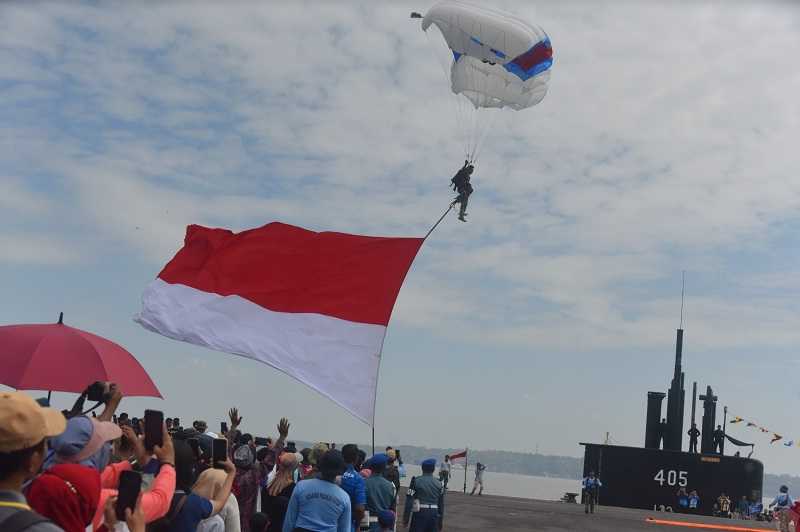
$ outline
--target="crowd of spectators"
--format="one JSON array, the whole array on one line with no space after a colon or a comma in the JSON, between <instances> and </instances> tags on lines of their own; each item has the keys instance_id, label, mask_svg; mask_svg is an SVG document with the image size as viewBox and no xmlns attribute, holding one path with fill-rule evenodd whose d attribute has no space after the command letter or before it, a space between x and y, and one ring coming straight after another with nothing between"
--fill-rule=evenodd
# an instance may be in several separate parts
<instances>
[{"instance_id":1,"label":"crowd of spectators","mask_svg":"<svg viewBox=\"0 0 800 532\"><path fill-rule=\"evenodd\" d=\"M256 438L243 430L243 418L234 407L218 432L212 432L205 421L196 420L186 429L178 418L165 418L154 427L147 414L139 418L116 412L124 395L112 384L105 384L104 410L98 415L82 411L84 395L72 410L59 412L21 392L0 392L0 530L7 532L99 531L162 532L342 532L394 530L401 472L399 452L391 448L370 458L354 444L343 445L341 451L326 442L298 450L288 438L290 423L284 417L277 425L277 438Z\"/></svg>"}]
</instances>

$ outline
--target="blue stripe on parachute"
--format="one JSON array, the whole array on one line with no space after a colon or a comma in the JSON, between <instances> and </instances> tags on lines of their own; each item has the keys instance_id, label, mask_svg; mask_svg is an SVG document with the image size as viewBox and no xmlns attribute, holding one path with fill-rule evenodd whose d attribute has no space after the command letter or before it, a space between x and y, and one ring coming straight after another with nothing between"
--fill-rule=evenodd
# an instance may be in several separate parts
<instances>
[{"instance_id":1,"label":"blue stripe on parachute","mask_svg":"<svg viewBox=\"0 0 800 532\"><path fill-rule=\"evenodd\" d=\"M522 69L521 67L513 63L508 63L503 65L506 70L519 77L522 81L526 81L531 78L551 68L553 62L552 57L536 65L527 71Z\"/></svg>"}]
</instances>

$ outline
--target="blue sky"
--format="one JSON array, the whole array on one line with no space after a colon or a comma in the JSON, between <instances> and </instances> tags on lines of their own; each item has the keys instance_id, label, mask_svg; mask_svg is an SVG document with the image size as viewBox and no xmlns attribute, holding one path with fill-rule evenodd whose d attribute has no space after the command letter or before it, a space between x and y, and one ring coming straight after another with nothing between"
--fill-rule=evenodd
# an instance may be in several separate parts
<instances>
[{"instance_id":1,"label":"blue sky","mask_svg":"<svg viewBox=\"0 0 800 532\"><path fill-rule=\"evenodd\" d=\"M688 382L710 383L731 411L788 434L800 395L791 376L798 368L800 278L797 267L799 90L800 8L790 3L566 3L494 2L544 27L552 39L556 57L549 94L537 108L499 115L483 148L467 225L448 218L422 250L401 292L385 345L378 403L377 440L405 443L581 454L577 441L643 442L645 392L668 387L680 308L680 271L687 271L685 362ZM163 390L167 401L132 400L128 410L156 405L187 419L221 419L228 406L239 405L254 433L267 433L282 414L292 418L297 439L369 440L369 429L306 388L263 365L158 337L132 323L142 289L180 246L186 224L197 223L243 229L278 220L307 227L381 235L424 235L451 198L446 184L461 161L454 112L431 45L407 13L424 5L368 2L234 3L226 7L178 2L164 5L48 3L3 3L0 12L0 212L0 323L54 321L61 310L69 323L116 340L136 355ZM754 440L768 471L800 474L800 449L772 448L764 437L733 428L735 437Z\"/></svg>"}]
</instances>

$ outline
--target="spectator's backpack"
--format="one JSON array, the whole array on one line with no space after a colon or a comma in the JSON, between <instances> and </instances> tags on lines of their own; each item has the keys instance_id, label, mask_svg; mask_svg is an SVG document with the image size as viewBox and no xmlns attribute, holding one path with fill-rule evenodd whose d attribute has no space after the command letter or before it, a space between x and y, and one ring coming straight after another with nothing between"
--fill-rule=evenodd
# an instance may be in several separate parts
<instances>
[{"instance_id":1,"label":"spectator's backpack","mask_svg":"<svg viewBox=\"0 0 800 532\"><path fill-rule=\"evenodd\" d=\"M50 520L33 511L27 510L21 510L10 515L0 521L0 530L7 532L24 532L35 525L47 522L50 522Z\"/></svg>"},{"instance_id":2,"label":"spectator's backpack","mask_svg":"<svg viewBox=\"0 0 800 532\"><path fill-rule=\"evenodd\" d=\"M172 499L169 510L166 515L146 525L147 532L170 532L172 529L173 522L180 513L188 498L188 494L184 493L175 493Z\"/></svg>"}]
</instances>

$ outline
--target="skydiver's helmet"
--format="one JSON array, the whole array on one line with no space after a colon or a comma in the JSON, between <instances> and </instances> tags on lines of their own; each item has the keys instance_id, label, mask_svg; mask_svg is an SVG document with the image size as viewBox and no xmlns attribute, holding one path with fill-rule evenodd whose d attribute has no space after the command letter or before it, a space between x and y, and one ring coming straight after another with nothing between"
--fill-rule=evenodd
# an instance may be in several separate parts
<instances>
[{"instance_id":1,"label":"skydiver's helmet","mask_svg":"<svg viewBox=\"0 0 800 532\"><path fill-rule=\"evenodd\" d=\"M474 170L474 166L471 164L469 164L466 168L467 173L471 175Z\"/></svg>"},{"instance_id":2,"label":"skydiver's helmet","mask_svg":"<svg viewBox=\"0 0 800 532\"><path fill-rule=\"evenodd\" d=\"M788 488L786 485L782 485L781 487L780 485L779 491L782 493L788 493Z\"/></svg>"}]
</instances>

